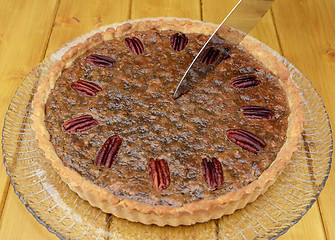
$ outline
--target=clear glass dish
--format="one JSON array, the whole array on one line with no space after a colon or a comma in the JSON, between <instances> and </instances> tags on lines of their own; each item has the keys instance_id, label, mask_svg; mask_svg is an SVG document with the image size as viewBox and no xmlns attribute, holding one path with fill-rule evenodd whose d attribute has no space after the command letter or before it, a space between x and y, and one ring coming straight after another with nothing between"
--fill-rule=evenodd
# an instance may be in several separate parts
<instances>
[{"instance_id":1,"label":"clear glass dish","mask_svg":"<svg viewBox=\"0 0 335 240\"><path fill-rule=\"evenodd\" d=\"M271 50L290 70L292 79L300 90L303 100L303 107L305 115L304 130L298 149L293 155L292 160L274 184L266 193L260 196L257 200L231 215L205 223L192 226L168 227L149 226L120 219L91 206L70 189L53 170L41 151L35 138L35 134L31 126L31 103L41 76L47 74L48 70L53 63L51 59L47 59L31 71L17 91L7 112L3 132L3 145L4 163L15 191L23 203L36 219L50 231L62 239L207 239L273 239L284 233L304 215L316 200L324 186L330 170L333 143L329 119L321 98L306 77L295 67L284 58L275 52ZM270 49L263 44L263 48Z\"/></svg>"}]
</instances>

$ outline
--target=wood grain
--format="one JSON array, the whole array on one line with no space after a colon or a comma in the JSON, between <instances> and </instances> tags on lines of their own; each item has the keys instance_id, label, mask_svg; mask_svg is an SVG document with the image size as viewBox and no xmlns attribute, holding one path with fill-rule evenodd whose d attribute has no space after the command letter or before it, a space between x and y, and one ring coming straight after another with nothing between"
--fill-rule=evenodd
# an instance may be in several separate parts
<instances>
[{"instance_id":1,"label":"wood grain","mask_svg":"<svg viewBox=\"0 0 335 240\"><path fill-rule=\"evenodd\" d=\"M329 115L331 124L334 126L335 112L335 108L333 96L335 95L335 58L333 53L335 52L335 36L334 17L335 1L321 0L317 1L309 0L294 1L288 0L282 0L275 3L276 7L274 10L274 17L284 55L306 75L321 96L323 100ZM323 222L328 239L335 239L335 210L334 206L335 198L335 175L333 170L328 178L327 183L318 200ZM311 225L313 230L317 230L316 226ZM292 9L294 9L294 14L292 14Z\"/></svg>"},{"instance_id":2,"label":"wood grain","mask_svg":"<svg viewBox=\"0 0 335 240\"><path fill-rule=\"evenodd\" d=\"M323 230L323 226L319 210L316 204L310 211L308 215L314 215L308 218L305 218L299 222L298 229L297 231L291 231L278 239L297 239L296 236L299 235L299 236L304 235L304 239L324 239L325 237ZM278 37L276 28L274 20L272 16L272 9L264 16L262 20L253 30L250 34L252 36L271 47L276 51L282 54L280 43ZM221 14L221 9L217 6L222 5L229 5L229 9L233 7L235 2L230 1L214 0L203 0L203 21L210 21L216 23L220 23L227 11L223 14ZM285 4L281 5L274 5L273 8L284 8L285 10L286 5ZM315 231L311 226L318 226L315 228L319 231ZM286 16L280 15L283 19Z\"/></svg>"},{"instance_id":3,"label":"wood grain","mask_svg":"<svg viewBox=\"0 0 335 240\"><path fill-rule=\"evenodd\" d=\"M203 21L210 22L218 24L220 24L227 15L239 1L240 0L221 0L223 1L215 0L202 0L202 11Z\"/></svg>"},{"instance_id":4,"label":"wood grain","mask_svg":"<svg viewBox=\"0 0 335 240\"><path fill-rule=\"evenodd\" d=\"M159 1L149 0L151 1L136 0L132 0L132 4L131 19L165 16L166 17L181 17L200 20L201 18L201 12L200 1L181 1L177 0ZM129 223L131 230L116 236L121 239L132 239L132 236L142 239L176 239L181 236L183 232L187 232L187 239L216 239L216 226L215 221L211 221L204 224L198 224L194 226L180 227L174 228L172 232L170 227L161 228L156 226L146 226L136 223ZM125 221L120 219L115 218L110 228L111 232L115 232L115 228L121 223Z\"/></svg>"},{"instance_id":5,"label":"wood grain","mask_svg":"<svg viewBox=\"0 0 335 240\"><path fill-rule=\"evenodd\" d=\"M57 7L56 0L52 7L37 1L15 6L8 6L7 12L10 13L10 9L16 9L18 17L18 21L8 26L14 28L14 24L22 27L7 35L12 39L12 46L7 49L15 49L15 46L19 46L18 53L10 58L14 69L6 69L16 74L20 73L21 80L24 78L32 67L42 60L46 50L47 55L54 52L67 42L89 31L104 25L127 20L129 13L129 1L122 0L108 1L81 1L79 5L78 2L69 0L62 0ZM12 188L9 189L5 207L0 221L0 239L24 239L28 235L33 239L58 239L55 235L48 232L44 226L38 223L22 204L18 199ZM8 178L4 171L2 164L1 166L3 174L0 175L0 184L4 184L3 191L7 191L6 186L6 180L1 180L2 176ZM13 97L15 90L22 81L13 84L11 93ZM31 17L31 22L26 22L31 28L24 29L25 24L22 23ZM16 224L24 226L20 231L16 231ZM44 29L40 32L41 37L36 36L37 29ZM21 46L22 39L27 39L26 45ZM6 96L8 104L0 106L8 106L10 97ZM42 42L47 48L40 48ZM20 77L15 75L12 78L16 80ZM57 14L55 19L54 13L57 8ZM34 49L29 52L24 49ZM43 18L44 14L50 18ZM1 116L5 115L5 108ZM39 16L39 18L34 18L31 16ZM42 1L49 4L52 2L44 1ZM11 82L6 79L2 81ZM5 74L10 76L10 72ZM0 64L0 72L2 68ZM21 68L24 67L24 72ZM7 196L3 193L2 196Z\"/></svg>"},{"instance_id":6,"label":"wood grain","mask_svg":"<svg viewBox=\"0 0 335 240\"><path fill-rule=\"evenodd\" d=\"M238 2L238 0L203 0L202 3L203 20L207 22L212 22L218 24L220 24L224 18L230 11ZM254 37L266 44L276 51L280 53L280 48L279 43L277 37L276 31L272 16L272 12L270 10L258 24L249 34L249 35Z\"/></svg>"},{"instance_id":7,"label":"wood grain","mask_svg":"<svg viewBox=\"0 0 335 240\"><path fill-rule=\"evenodd\" d=\"M233 6L239 0L164 0L160 1L152 0L83 0L79 1L63 0L51 0L47 1L33 0L0 0L0 10L2 17L0 24L0 82L4 87L0 88L0 128L10 101L19 85L33 66L43 59L45 53L51 54L67 42L84 33L103 25L126 20L147 17L171 16L198 19L216 23L220 23L223 17ZM335 106L332 99L335 94L335 26L334 18L335 6L335 0L277 0L271 10L250 34L268 45L276 51L280 52L302 71L311 81L320 94L328 111L332 125L334 124ZM0 164L0 239L58 239L55 235L47 231L45 227L37 222L20 201L14 192L11 186L8 191L9 181L3 165ZM303 218L279 239L335 239L335 210L333 206L335 201L335 174L332 170L325 188L321 194L318 200ZM190 239L201 236L215 239L215 222L211 221L200 228L190 227ZM160 231L155 227L150 226L143 228L138 224L132 224L134 231L143 231L143 239L167 237L167 230ZM111 231L121 224L127 224L125 220L115 218L110 225ZM119 237L130 238L132 235L119 235ZM177 231L183 231L182 227Z\"/></svg>"},{"instance_id":8,"label":"wood grain","mask_svg":"<svg viewBox=\"0 0 335 240\"><path fill-rule=\"evenodd\" d=\"M3 212L3 217L1 221L0 230L0 240L11 240L18 239L16 240L31 239L37 240L42 239L55 240L59 239L55 234L51 234L44 226L37 221L31 213L27 210L25 206L19 199L15 193L11 185L8 192L8 196L6 201L6 205Z\"/></svg>"},{"instance_id":9,"label":"wood grain","mask_svg":"<svg viewBox=\"0 0 335 240\"><path fill-rule=\"evenodd\" d=\"M93 1L89 0L81 1L79 5L77 1L66 0L62 0L59 6L53 28L51 33L50 40L47 51L47 55L54 53L58 49L66 43L71 41L80 36L102 26L118 22L123 22L129 18L130 4L130 0L115 0L111 1L107 0Z\"/></svg>"},{"instance_id":10,"label":"wood grain","mask_svg":"<svg viewBox=\"0 0 335 240\"><path fill-rule=\"evenodd\" d=\"M278 238L278 240L296 240L300 239L313 240L313 239L322 240L327 239L323 228L321 216L317 203L315 203L312 207L306 214L298 223L288 230L288 232Z\"/></svg>"},{"instance_id":11,"label":"wood grain","mask_svg":"<svg viewBox=\"0 0 335 240\"><path fill-rule=\"evenodd\" d=\"M182 0L184 1L176 0L161 0L163 1L151 0L142 1L140 0L133 0L131 8L131 19L135 19L151 17L172 17L187 18L199 20L201 19L201 11L200 0Z\"/></svg>"},{"instance_id":12,"label":"wood grain","mask_svg":"<svg viewBox=\"0 0 335 240\"><path fill-rule=\"evenodd\" d=\"M43 58L46 44L48 40L54 16L55 9L57 4L56 0L42 2L37 0L29 2L23 1L3 1L0 5L0 10L2 17L0 24L0 80L3 87L0 88L0 117L1 115L0 126L2 130L3 125L3 121L9 104L16 90L30 70L34 66ZM5 170L4 165L0 164L0 217L2 211L8 188L9 180ZM35 19L38 14L39 20ZM44 9L41 14L41 9Z\"/></svg>"}]
</instances>

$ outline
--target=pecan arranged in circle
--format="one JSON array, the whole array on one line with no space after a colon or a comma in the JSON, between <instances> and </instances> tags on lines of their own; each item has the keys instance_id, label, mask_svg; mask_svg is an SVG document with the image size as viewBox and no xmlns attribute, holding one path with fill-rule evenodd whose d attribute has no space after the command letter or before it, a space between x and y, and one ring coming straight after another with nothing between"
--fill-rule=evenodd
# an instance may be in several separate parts
<instances>
[{"instance_id":1,"label":"pecan arranged in circle","mask_svg":"<svg viewBox=\"0 0 335 240\"><path fill-rule=\"evenodd\" d=\"M226 133L227 136L229 140L230 140L242 148L248 151L252 152L256 154L259 153L260 150L266 146L266 144L263 139L247 131L240 129L229 129Z\"/></svg>"},{"instance_id":2,"label":"pecan arranged in circle","mask_svg":"<svg viewBox=\"0 0 335 240\"><path fill-rule=\"evenodd\" d=\"M98 85L94 83L83 80L79 80L77 81L76 81L71 84L71 88L81 95L86 96L91 96L89 97L95 96L98 94L96 93L102 91L102 88Z\"/></svg>"},{"instance_id":3,"label":"pecan arranged in circle","mask_svg":"<svg viewBox=\"0 0 335 240\"><path fill-rule=\"evenodd\" d=\"M213 47L210 47L205 50L204 51L200 59L200 61L204 64L208 65L214 63L215 61L218 57L220 53L220 50Z\"/></svg>"},{"instance_id":4,"label":"pecan arranged in circle","mask_svg":"<svg viewBox=\"0 0 335 240\"><path fill-rule=\"evenodd\" d=\"M231 83L234 87L239 88L243 88L241 89L247 88L254 87L260 84L260 80L258 80L256 75L252 74L249 74L240 76L234 78Z\"/></svg>"},{"instance_id":5,"label":"pecan arranged in circle","mask_svg":"<svg viewBox=\"0 0 335 240\"><path fill-rule=\"evenodd\" d=\"M116 61L109 57L102 55L96 54L92 54L88 56L87 55L86 60L85 58L86 62L90 64L90 65L107 68L111 68L114 64Z\"/></svg>"},{"instance_id":6,"label":"pecan arranged in circle","mask_svg":"<svg viewBox=\"0 0 335 240\"><path fill-rule=\"evenodd\" d=\"M122 143L122 139L117 135L113 135L106 140L96 157L95 161L95 165L99 166L104 165L106 169L111 168L111 167L116 160L117 155L119 150Z\"/></svg>"},{"instance_id":7,"label":"pecan arranged in circle","mask_svg":"<svg viewBox=\"0 0 335 240\"><path fill-rule=\"evenodd\" d=\"M64 131L70 134L73 134L78 132L82 132L90 129L98 125L98 121L94 119L91 115L85 115L71 119L67 121L63 124Z\"/></svg>"},{"instance_id":8,"label":"pecan arranged in circle","mask_svg":"<svg viewBox=\"0 0 335 240\"><path fill-rule=\"evenodd\" d=\"M181 33L176 33L170 37L170 41L172 49L176 51L182 51L186 46L188 42L188 38L185 34Z\"/></svg>"},{"instance_id":9,"label":"pecan arranged in circle","mask_svg":"<svg viewBox=\"0 0 335 240\"><path fill-rule=\"evenodd\" d=\"M144 53L144 47L141 41L136 37L131 37L133 38L126 37L125 39L125 43L128 48L135 54L140 55Z\"/></svg>"},{"instance_id":10,"label":"pecan arranged in circle","mask_svg":"<svg viewBox=\"0 0 335 240\"><path fill-rule=\"evenodd\" d=\"M255 119L262 119L267 120L271 119L274 115L274 114L271 110L266 107L256 106L243 106L242 109L243 113L246 118Z\"/></svg>"},{"instance_id":11,"label":"pecan arranged in circle","mask_svg":"<svg viewBox=\"0 0 335 240\"><path fill-rule=\"evenodd\" d=\"M204 180L207 184L209 188L213 189L218 189L222 187L224 178L223 173L223 171L221 163L217 159L213 157L211 161L206 159L207 158L203 158L201 163L201 167Z\"/></svg>"},{"instance_id":12,"label":"pecan arranged in circle","mask_svg":"<svg viewBox=\"0 0 335 240\"><path fill-rule=\"evenodd\" d=\"M149 160L149 172L154 188L159 192L163 190L168 188L170 184L170 173L168 164L166 160L164 159L159 159L153 160L155 159L151 158Z\"/></svg>"}]
</instances>

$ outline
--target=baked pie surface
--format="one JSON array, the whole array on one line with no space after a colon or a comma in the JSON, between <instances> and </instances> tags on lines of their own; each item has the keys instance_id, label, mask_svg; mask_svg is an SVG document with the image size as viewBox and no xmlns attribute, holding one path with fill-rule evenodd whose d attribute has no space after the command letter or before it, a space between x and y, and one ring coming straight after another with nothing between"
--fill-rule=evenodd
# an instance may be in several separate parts
<instances>
[{"instance_id":1,"label":"baked pie surface","mask_svg":"<svg viewBox=\"0 0 335 240\"><path fill-rule=\"evenodd\" d=\"M62 57L50 71L49 75L41 83L33 102L34 116L34 128L42 150L65 182L84 199L105 211L132 221L137 221L148 224L167 225L192 224L196 222L202 222L228 214L254 200L272 184L289 160L296 147L302 127L302 112L298 92L291 80L287 69L258 43L250 38L244 40L241 47L234 49L205 80L179 99L173 100L173 92L187 67L216 26L195 21L172 19L155 19L138 21L112 26L77 41L66 51L61 53ZM117 136L122 140L112 165L107 167L97 163L97 158L107 139L112 136ZM150 159L164 159L169 169L169 183L159 189L153 182L153 171ZM67 129L66 122L83 116L89 128L78 132ZM188 42L179 41L177 45L186 45L180 52L171 40L172 35L185 33ZM256 154L233 140L241 137L256 145ZM204 159L215 158L220 163L206 173ZM207 180L216 177L209 177L209 172L220 176L221 184L215 186ZM231 45L218 38L221 50L221 55ZM247 82L257 81L246 88L240 86L241 79ZM257 138L246 137L244 130ZM229 31L223 34L235 35L237 31ZM222 166L222 173L218 173L216 166ZM266 146L258 143L258 138L264 141Z\"/></svg>"}]
</instances>

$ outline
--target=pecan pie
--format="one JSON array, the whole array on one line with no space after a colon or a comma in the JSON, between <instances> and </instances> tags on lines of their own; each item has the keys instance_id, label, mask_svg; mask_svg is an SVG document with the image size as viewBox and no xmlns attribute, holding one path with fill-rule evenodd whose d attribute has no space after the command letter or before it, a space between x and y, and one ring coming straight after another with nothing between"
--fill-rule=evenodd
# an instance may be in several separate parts
<instances>
[{"instance_id":1,"label":"pecan pie","mask_svg":"<svg viewBox=\"0 0 335 240\"><path fill-rule=\"evenodd\" d=\"M112 25L86 35L69 44L51 57L54 62L47 75L42 78L33 101L33 124L40 147L54 168L71 189L95 206L118 217L147 224L168 225L188 225L221 217L243 207L263 193L274 182L290 159L297 146L302 129L303 116L299 93L292 81L288 70L266 47L249 37L227 54L232 45L228 40L240 36L239 32L227 27L204 52L200 59L204 66L219 65L204 80L196 85L191 91L177 99L173 99L173 92L190 63L214 30L215 25L184 19L171 19L161 18L141 20Z\"/></svg>"}]
</instances>

